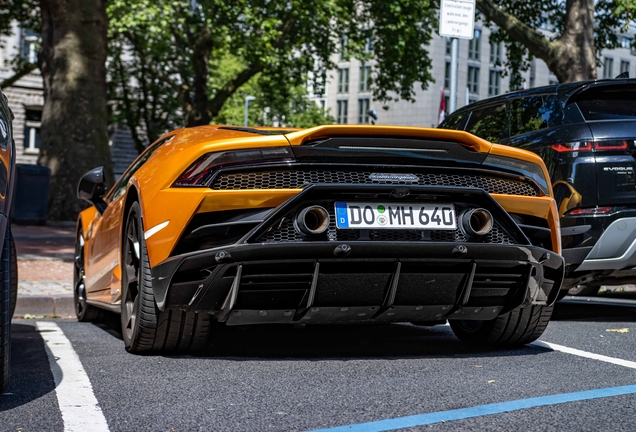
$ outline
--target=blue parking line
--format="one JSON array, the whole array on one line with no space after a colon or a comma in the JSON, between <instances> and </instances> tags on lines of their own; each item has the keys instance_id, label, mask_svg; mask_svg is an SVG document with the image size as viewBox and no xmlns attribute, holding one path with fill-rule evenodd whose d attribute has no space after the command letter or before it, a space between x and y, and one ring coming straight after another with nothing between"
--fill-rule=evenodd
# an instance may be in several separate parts
<instances>
[{"instance_id":1,"label":"blue parking line","mask_svg":"<svg viewBox=\"0 0 636 432\"><path fill-rule=\"evenodd\" d=\"M632 394L636 394L636 385L623 386L599 389L531 398L477 406L473 407L396 418L324 429L316 430L312 432L365 432L386 431L432 424L441 422L445 422L514 411L537 407L609 397Z\"/></svg>"}]
</instances>

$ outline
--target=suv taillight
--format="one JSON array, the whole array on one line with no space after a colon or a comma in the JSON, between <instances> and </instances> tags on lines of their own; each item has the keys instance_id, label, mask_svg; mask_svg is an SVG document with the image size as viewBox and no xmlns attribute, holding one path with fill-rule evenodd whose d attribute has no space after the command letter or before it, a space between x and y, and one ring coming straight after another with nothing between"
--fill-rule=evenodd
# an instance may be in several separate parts
<instances>
[{"instance_id":1,"label":"suv taillight","mask_svg":"<svg viewBox=\"0 0 636 432\"><path fill-rule=\"evenodd\" d=\"M552 147L556 152L563 153L573 152L592 151L605 151L626 150L629 146L627 140L604 140L606 141L582 142L561 143L552 145Z\"/></svg>"}]
</instances>

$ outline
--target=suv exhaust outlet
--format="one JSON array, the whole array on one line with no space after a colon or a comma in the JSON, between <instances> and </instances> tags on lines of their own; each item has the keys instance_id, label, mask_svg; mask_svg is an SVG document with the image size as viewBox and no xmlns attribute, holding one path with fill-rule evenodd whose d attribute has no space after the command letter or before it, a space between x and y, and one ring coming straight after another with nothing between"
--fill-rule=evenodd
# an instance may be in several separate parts
<instances>
[{"instance_id":1,"label":"suv exhaust outlet","mask_svg":"<svg viewBox=\"0 0 636 432\"><path fill-rule=\"evenodd\" d=\"M330 221L330 216L326 209L320 206L312 206L305 208L299 212L294 220L294 227L299 234L307 236L313 236L322 234L327 231Z\"/></svg>"},{"instance_id":2,"label":"suv exhaust outlet","mask_svg":"<svg viewBox=\"0 0 636 432\"><path fill-rule=\"evenodd\" d=\"M459 216L459 224L463 233L472 238L484 236L491 232L494 223L492 215L488 210L481 208L476 208L474 209L466 210Z\"/></svg>"}]
</instances>

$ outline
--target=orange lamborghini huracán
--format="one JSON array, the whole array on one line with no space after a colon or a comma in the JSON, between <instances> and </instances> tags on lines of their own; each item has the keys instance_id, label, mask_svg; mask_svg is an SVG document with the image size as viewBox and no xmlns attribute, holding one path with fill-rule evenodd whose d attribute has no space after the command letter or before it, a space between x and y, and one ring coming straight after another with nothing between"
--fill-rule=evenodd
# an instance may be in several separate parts
<instances>
[{"instance_id":1,"label":"orange lamborghini hurac\u00e1n","mask_svg":"<svg viewBox=\"0 0 636 432\"><path fill-rule=\"evenodd\" d=\"M534 153L493 144L464 132L427 128L329 125L302 130L208 126L173 131L149 146L107 192L101 167L86 174L78 184L78 196L93 204L78 216L74 300L79 321L98 319L102 308L120 313L125 348L131 352L188 351L206 346L212 322L239 325L270 323L308 324L375 322L449 323L457 336L467 342L494 345L518 345L536 340L545 329L562 282L564 266L561 256L558 215L544 162Z\"/></svg>"}]
</instances>

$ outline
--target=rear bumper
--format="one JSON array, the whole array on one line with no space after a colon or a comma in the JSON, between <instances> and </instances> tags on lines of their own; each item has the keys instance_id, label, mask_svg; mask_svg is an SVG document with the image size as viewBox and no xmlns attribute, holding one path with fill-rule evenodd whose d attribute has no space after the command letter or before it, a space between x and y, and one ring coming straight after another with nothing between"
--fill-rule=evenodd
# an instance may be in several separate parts
<instances>
[{"instance_id":1,"label":"rear bumper","mask_svg":"<svg viewBox=\"0 0 636 432\"><path fill-rule=\"evenodd\" d=\"M619 270L636 267L636 217L624 217L613 221L605 230L589 253L577 268L577 272L584 271L607 270Z\"/></svg>"},{"instance_id":2,"label":"rear bumper","mask_svg":"<svg viewBox=\"0 0 636 432\"><path fill-rule=\"evenodd\" d=\"M345 255L339 247L343 242L320 241L303 243L259 244L239 244L211 249L170 258L152 269L153 289L159 309L174 308L211 313L220 321L233 325L265 323L315 323L429 321L444 319L492 319L515 308L530 305L550 305L555 301L563 279L564 263L562 256L535 246L490 244L463 244L465 251L456 243L372 242L346 242L351 251Z\"/></svg>"}]
</instances>

